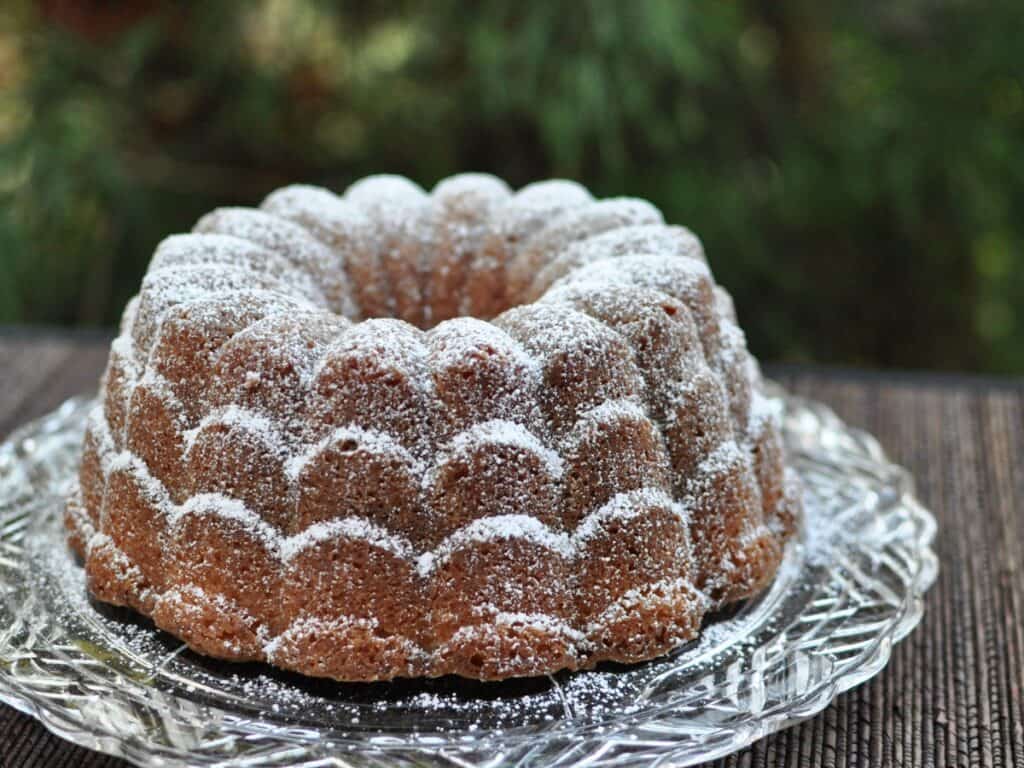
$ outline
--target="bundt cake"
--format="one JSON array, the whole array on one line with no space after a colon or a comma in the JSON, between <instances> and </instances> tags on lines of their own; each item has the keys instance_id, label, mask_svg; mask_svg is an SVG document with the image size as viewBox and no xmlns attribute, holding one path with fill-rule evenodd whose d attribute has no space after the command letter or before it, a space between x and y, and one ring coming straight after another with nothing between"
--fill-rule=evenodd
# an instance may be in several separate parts
<instances>
[{"instance_id":1,"label":"bundt cake","mask_svg":"<svg viewBox=\"0 0 1024 768\"><path fill-rule=\"evenodd\" d=\"M133 607L201 653L232 660L259 660L310 675L357 682L450 674L494 680L653 658L696 636L706 612L757 593L771 580L799 516L801 489L784 461L778 421L726 292L714 283L699 240L685 228L667 225L651 203L629 198L597 200L573 181L543 181L513 192L497 177L470 173L443 180L429 194L405 178L379 175L357 182L341 196L306 185L274 191L258 209L220 208L158 246L137 296L127 305L85 436L79 481L66 505L69 542L84 560L89 590L100 601Z\"/></svg>"}]
</instances>

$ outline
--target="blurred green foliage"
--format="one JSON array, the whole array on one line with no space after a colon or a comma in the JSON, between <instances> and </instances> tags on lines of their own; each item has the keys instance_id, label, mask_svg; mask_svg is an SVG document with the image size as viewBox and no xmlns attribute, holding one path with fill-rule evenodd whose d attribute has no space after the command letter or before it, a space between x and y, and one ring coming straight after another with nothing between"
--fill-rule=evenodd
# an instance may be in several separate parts
<instances>
[{"instance_id":1,"label":"blurred green foliage","mask_svg":"<svg viewBox=\"0 0 1024 768\"><path fill-rule=\"evenodd\" d=\"M1024 372L1024 64L1024 8L1019 1L909 0L900 3L779 0L752 2L554 0L406 3L285 1L184 3L47 0L7 3L0 39L0 322L113 323L162 235L187 229L201 213L219 204L256 202L273 187L299 179L340 189L367 172L403 172L426 186L457 170L489 170L519 184L549 175L577 178L601 194L650 197L672 219L701 233L717 276L734 294L754 351L765 358Z\"/></svg>"}]
</instances>

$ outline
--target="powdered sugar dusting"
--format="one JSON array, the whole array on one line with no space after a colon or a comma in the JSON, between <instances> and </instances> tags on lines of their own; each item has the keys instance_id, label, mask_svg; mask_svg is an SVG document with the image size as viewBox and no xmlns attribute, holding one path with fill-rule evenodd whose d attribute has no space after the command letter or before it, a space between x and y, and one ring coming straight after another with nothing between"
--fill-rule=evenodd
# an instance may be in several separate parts
<instances>
[{"instance_id":1,"label":"powdered sugar dusting","mask_svg":"<svg viewBox=\"0 0 1024 768\"><path fill-rule=\"evenodd\" d=\"M173 528L190 515L202 516L207 515L213 516L220 520L235 523L248 533L253 540L261 542L268 548L278 549L280 545L278 532L254 512L246 507L244 503L236 499L217 493L206 493L192 496L181 505L173 509L168 516L169 527Z\"/></svg>"},{"instance_id":2,"label":"powdered sugar dusting","mask_svg":"<svg viewBox=\"0 0 1024 768\"><path fill-rule=\"evenodd\" d=\"M431 572L444 565L452 554L473 543L499 542L513 539L525 540L568 558L573 556L574 550L567 534L552 531L537 518L526 515L500 515L476 520L452 534L434 551L425 553L417 559L417 569L422 577L429 576Z\"/></svg>"},{"instance_id":3,"label":"powdered sugar dusting","mask_svg":"<svg viewBox=\"0 0 1024 768\"><path fill-rule=\"evenodd\" d=\"M770 429L777 431L781 429L781 406L777 400L766 397L763 393L755 391L752 397L750 407L748 436L754 442L762 435L765 430Z\"/></svg>"},{"instance_id":4,"label":"powdered sugar dusting","mask_svg":"<svg viewBox=\"0 0 1024 768\"><path fill-rule=\"evenodd\" d=\"M683 505L674 501L662 488L644 488L618 494L597 510L585 518L573 533L573 543L577 546L603 533L603 527L611 520L625 522L647 513L653 508L668 510L678 518L680 525L686 525L689 520L689 513Z\"/></svg>"},{"instance_id":5,"label":"powdered sugar dusting","mask_svg":"<svg viewBox=\"0 0 1024 768\"><path fill-rule=\"evenodd\" d=\"M548 614L531 614L515 612L498 611L487 617L487 622L481 625L465 626L457 630L448 644L456 645L473 637L493 631L493 627L519 628L526 627L549 636L564 638L568 643L585 646L587 642L586 635L566 622Z\"/></svg>"},{"instance_id":6,"label":"powdered sugar dusting","mask_svg":"<svg viewBox=\"0 0 1024 768\"><path fill-rule=\"evenodd\" d=\"M159 244L149 266L149 272L154 273L168 268L205 266L217 264L240 268L270 277L294 287L297 294L318 305L323 305L325 301L323 292L312 275L302 270L295 270L287 260L278 254L245 240L228 235L214 234L186 234L170 236Z\"/></svg>"},{"instance_id":7,"label":"powdered sugar dusting","mask_svg":"<svg viewBox=\"0 0 1024 768\"><path fill-rule=\"evenodd\" d=\"M143 281L137 313L133 326L133 338L136 345L142 352L148 352L155 338L160 324L166 311L179 304L220 294L226 294L255 288L280 293L286 296L295 295L297 292L272 275L256 273L242 267L229 265L205 264L199 266L161 269L147 274Z\"/></svg>"},{"instance_id":8,"label":"powdered sugar dusting","mask_svg":"<svg viewBox=\"0 0 1024 768\"><path fill-rule=\"evenodd\" d=\"M346 201L326 189L312 186L296 184L271 192L261 205L261 209L304 226L329 245L339 246L342 240L348 239L360 246L359 239L365 236L371 223L351 201Z\"/></svg>"},{"instance_id":9,"label":"powdered sugar dusting","mask_svg":"<svg viewBox=\"0 0 1024 768\"><path fill-rule=\"evenodd\" d=\"M669 295L675 295L690 290L689 285L695 281L708 281L712 277L706 264L695 259L681 259L659 253L632 253L627 255L602 258L570 272L554 283L554 287L564 284L581 284L597 285L633 283L661 290Z\"/></svg>"},{"instance_id":10,"label":"powdered sugar dusting","mask_svg":"<svg viewBox=\"0 0 1024 768\"><path fill-rule=\"evenodd\" d=\"M648 416L642 404L633 398L618 399L608 400L583 413L577 423L577 429L586 426L601 427L609 425L623 419L632 420L646 420Z\"/></svg>"},{"instance_id":11,"label":"powdered sugar dusting","mask_svg":"<svg viewBox=\"0 0 1024 768\"><path fill-rule=\"evenodd\" d=\"M197 427L184 431L185 456L190 453L198 435L205 429L213 425L219 425L239 429L256 436L268 447L280 456L287 455L287 442L271 419L264 415L233 404L213 411L203 418Z\"/></svg>"},{"instance_id":12,"label":"powdered sugar dusting","mask_svg":"<svg viewBox=\"0 0 1024 768\"><path fill-rule=\"evenodd\" d=\"M330 303L332 310L347 313L352 311L346 286L338 282L334 276L342 273L343 258L319 241L300 225L263 211L240 208L220 208L201 218L194 228L195 232L223 233L254 243L282 257L295 269L314 277L324 289L324 294Z\"/></svg>"},{"instance_id":13,"label":"powdered sugar dusting","mask_svg":"<svg viewBox=\"0 0 1024 768\"><path fill-rule=\"evenodd\" d=\"M444 453L459 454L471 451L476 451L487 445L498 445L511 447L536 456L541 459L551 478L556 479L561 477L563 470L563 461L557 453L541 444L537 437L520 424L498 419L477 424L455 436Z\"/></svg>"},{"instance_id":14,"label":"powdered sugar dusting","mask_svg":"<svg viewBox=\"0 0 1024 768\"><path fill-rule=\"evenodd\" d=\"M528 354L523 347L506 333L493 324L474 318L465 317L445 321L434 328L427 334L431 350L432 361L437 368L444 369L465 362L473 356L493 350L509 357L513 364L525 371L537 371L539 366L536 360Z\"/></svg>"},{"instance_id":15,"label":"powdered sugar dusting","mask_svg":"<svg viewBox=\"0 0 1024 768\"><path fill-rule=\"evenodd\" d=\"M368 520L360 518L350 517L314 524L302 532L281 541L280 554L283 562L287 563L303 551L322 542L340 539L357 539L400 558L411 560L415 557L411 543L402 537L392 533Z\"/></svg>"},{"instance_id":16,"label":"powdered sugar dusting","mask_svg":"<svg viewBox=\"0 0 1024 768\"><path fill-rule=\"evenodd\" d=\"M366 177L352 184L344 193L345 199L352 204L365 208L375 208L390 205L418 205L427 198L423 189L405 177L389 174L379 174Z\"/></svg>"},{"instance_id":17,"label":"powdered sugar dusting","mask_svg":"<svg viewBox=\"0 0 1024 768\"><path fill-rule=\"evenodd\" d=\"M697 237L689 230L683 227L648 224L616 227L570 244L546 264L534 279L530 293L530 299L539 296L558 279L571 272L600 260L634 254L661 254L672 257L694 259L706 263L702 245Z\"/></svg>"},{"instance_id":18,"label":"powdered sugar dusting","mask_svg":"<svg viewBox=\"0 0 1024 768\"><path fill-rule=\"evenodd\" d=\"M517 192L496 214L495 218L498 236L510 246L522 242L544 226L549 221L563 212L591 202L593 198L585 188L575 182L564 180L548 180L527 185Z\"/></svg>"},{"instance_id":19,"label":"powdered sugar dusting","mask_svg":"<svg viewBox=\"0 0 1024 768\"><path fill-rule=\"evenodd\" d=\"M326 541L341 538L357 539L414 563L421 577L427 577L454 553L473 544L521 539L531 542L570 560L580 556L587 541L600 534L602 526L612 520L627 522L646 514L653 509L669 510L685 525L690 515L685 505L672 499L662 488L645 488L619 494L584 518L574 530L567 532L554 530L535 517L523 514L508 514L479 518L454 531L433 549L418 553L406 538L364 518L348 517L313 524L302 531L289 535L274 528L239 500L220 493L205 493L192 496L180 505L173 504L162 483L151 475L145 463L131 452L123 451L106 459L110 472L127 472L138 487L173 527L188 515L207 515L238 524L285 564L310 546ZM733 443L708 459L716 465L740 459L740 454Z\"/></svg>"},{"instance_id":20,"label":"powdered sugar dusting","mask_svg":"<svg viewBox=\"0 0 1024 768\"><path fill-rule=\"evenodd\" d=\"M420 462L391 435L385 432L364 429L355 425L348 425L336 429L317 443L289 459L285 464L285 472L293 481L297 481L306 467L332 446L352 441L356 446L353 450L366 451L382 455L395 457L400 461L419 470Z\"/></svg>"},{"instance_id":21,"label":"powdered sugar dusting","mask_svg":"<svg viewBox=\"0 0 1024 768\"><path fill-rule=\"evenodd\" d=\"M548 258L553 258L569 245L605 232L623 227L662 223L663 219L659 209L643 199L623 197L606 199L569 209L554 218L525 244L527 249L544 249Z\"/></svg>"},{"instance_id":22,"label":"powdered sugar dusting","mask_svg":"<svg viewBox=\"0 0 1024 768\"><path fill-rule=\"evenodd\" d=\"M435 199L448 207L458 210L467 198L475 198L475 202L484 201L488 206L492 206L510 197L511 192L507 184L502 180L490 174L476 173L465 173L452 176L442 180L433 188L432 195Z\"/></svg>"},{"instance_id":23,"label":"powdered sugar dusting","mask_svg":"<svg viewBox=\"0 0 1024 768\"><path fill-rule=\"evenodd\" d=\"M708 598L693 586L689 579L682 577L666 578L656 583L635 588L627 591L588 624L587 631L591 633L600 632L602 628L613 622L626 620L638 610L661 602L673 606L681 603L685 605L709 605Z\"/></svg>"},{"instance_id":24,"label":"powdered sugar dusting","mask_svg":"<svg viewBox=\"0 0 1024 768\"><path fill-rule=\"evenodd\" d=\"M111 474L122 472L127 472L148 501L159 511L169 517L172 513L174 506L163 484L150 473L149 468L143 460L129 451L123 451L111 456L106 466Z\"/></svg>"},{"instance_id":25,"label":"powdered sugar dusting","mask_svg":"<svg viewBox=\"0 0 1024 768\"><path fill-rule=\"evenodd\" d=\"M702 461L696 473L700 477L713 477L724 473L737 466L742 466L747 459L746 455L735 441L729 440L721 443Z\"/></svg>"}]
</instances>

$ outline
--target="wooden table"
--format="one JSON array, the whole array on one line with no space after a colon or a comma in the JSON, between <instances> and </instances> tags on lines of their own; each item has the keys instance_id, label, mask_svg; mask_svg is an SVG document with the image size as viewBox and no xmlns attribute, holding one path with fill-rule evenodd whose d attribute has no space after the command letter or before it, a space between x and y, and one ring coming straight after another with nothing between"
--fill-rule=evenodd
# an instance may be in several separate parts
<instances>
[{"instance_id":1,"label":"wooden table","mask_svg":"<svg viewBox=\"0 0 1024 768\"><path fill-rule=\"evenodd\" d=\"M731 766L1024 765L1024 380L924 374L899 374L805 367L769 369L790 390L829 403L842 418L877 435L893 458L913 470L923 503L934 511L940 525L936 548L942 564L920 627L897 646L886 669L870 682L841 696L818 717L766 739L720 763ZM49 411L69 395L93 390L106 356L107 337L95 334L66 334L0 329L0 437L22 422ZM65 743L30 718L0 704L0 767L39 768L122 766L126 763Z\"/></svg>"}]
</instances>

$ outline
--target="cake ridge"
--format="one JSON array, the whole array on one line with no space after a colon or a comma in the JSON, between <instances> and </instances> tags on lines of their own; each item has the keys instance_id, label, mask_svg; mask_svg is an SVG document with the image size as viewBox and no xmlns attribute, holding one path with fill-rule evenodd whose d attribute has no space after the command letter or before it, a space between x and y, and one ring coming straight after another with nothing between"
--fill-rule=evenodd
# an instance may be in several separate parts
<instances>
[{"instance_id":1,"label":"cake ridge","mask_svg":"<svg viewBox=\"0 0 1024 768\"><path fill-rule=\"evenodd\" d=\"M439 462L445 461L452 457L474 450L485 444L500 445L532 453L542 460L552 479L559 480L563 472L563 462L560 456L541 442L539 438L522 424L504 419L494 419L476 423L454 436L440 451Z\"/></svg>"},{"instance_id":2,"label":"cake ridge","mask_svg":"<svg viewBox=\"0 0 1024 768\"><path fill-rule=\"evenodd\" d=\"M542 543L549 549L570 558L579 556L578 546L593 537L601 523L610 520L628 521L644 513L638 502L668 507L684 524L690 517L687 500L676 500L662 488L641 488L620 493L598 508L593 509L571 530L560 530L549 527L537 518L522 514L500 514L477 518L449 534L435 547L419 552L399 533L361 517L342 517L326 522L315 523L303 530L292 533L282 531L267 523L241 500L221 492L206 492L190 495L180 503L174 502L161 481L151 474L145 461L130 450L121 450L106 461L107 472L127 471L154 503L169 525L174 526L185 516L210 514L245 524L274 552L286 560L292 558L305 547L328 539L330 532L385 542L381 547L431 565L416 566L428 573L443 557L465 543L493 539L523 538ZM732 443L730 455L739 457L738 449Z\"/></svg>"},{"instance_id":3,"label":"cake ridge","mask_svg":"<svg viewBox=\"0 0 1024 768\"><path fill-rule=\"evenodd\" d=\"M278 253L298 270L309 273L322 280L327 280L334 270L341 265L334 253L303 226L263 210L238 207L217 208L199 219L193 229L194 233L217 233L231 235ZM338 294L328 297L337 303L332 307L341 312L353 312L351 297L343 286L331 283Z\"/></svg>"},{"instance_id":4,"label":"cake ridge","mask_svg":"<svg viewBox=\"0 0 1024 768\"><path fill-rule=\"evenodd\" d=\"M243 429L261 438L267 446L273 448L282 455L286 453L284 437L276 427L271 419L257 411L233 403L213 409L196 426L184 431L184 456L188 456L195 444L198 437L205 428L213 426L225 426Z\"/></svg>"},{"instance_id":5,"label":"cake ridge","mask_svg":"<svg viewBox=\"0 0 1024 768\"><path fill-rule=\"evenodd\" d=\"M412 544L403 537L365 518L355 517L344 517L324 522L316 523L298 533L281 540L279 544L279 550L282 560L286 564L307 548L338 537L361 539L371 543L375 546L412 562L423 556L415 553Z\"/></svg>"},{"instance_id":6,"label":"cake ridge","mask_svg":"<svg viewBox=\"0 0 1024 768\"><path fill-rule=\"evenodd\" d=\"M356 442L355 450L362 450L383 453L395 453L403 461L423 472L422 462L402 445L395 437L387 432L366 429L354 424L337 427L314 444L309 445L298 451L285 462L285 473L292 481L297 481L307 466L337 442L351 440Z\"/></svg>"},{"instance_id":7,"label":"cake ridge","mask_svg":"<svg viewBox=\"0 0 1024 768\"><path fill-rule=\"evenodd\" d=\"M569 273L601 259L632 253L670 253L677 257L686 257L707 263L701 242L688 228L674 225L642 224L621 227L595 234L571 244L564 248L541 269L534 278L527 295L528 299L535 300L545 293L557 280Z\"/></svg>"},{"instance_id":8,"label":"cake ridge","mask_svg":"<svg viewBox=\"0 0 1024 768\"><path fill-rule=\"evenodd\" d=\"M696 588L689 579L682 577L669 577L658 582L639 586L626 592L610 604L596 617L590 621L585 630L588 634L599 632L611 621L616 619L620 620L629 618L633 608L648 601L650 594L660 591L679 593L696 604L709 608L714 602L702 591ZM684 635L682 639L689 639Z\"/></svg>"}]
</instances>

